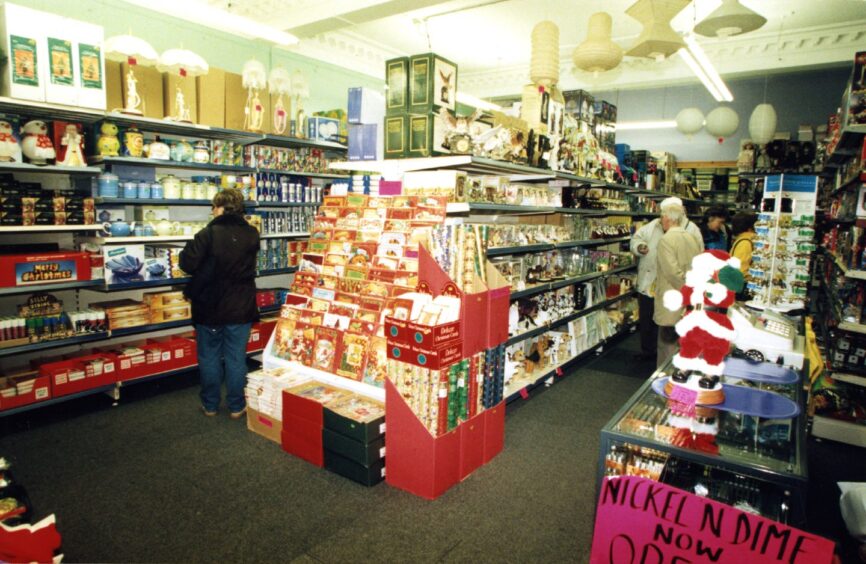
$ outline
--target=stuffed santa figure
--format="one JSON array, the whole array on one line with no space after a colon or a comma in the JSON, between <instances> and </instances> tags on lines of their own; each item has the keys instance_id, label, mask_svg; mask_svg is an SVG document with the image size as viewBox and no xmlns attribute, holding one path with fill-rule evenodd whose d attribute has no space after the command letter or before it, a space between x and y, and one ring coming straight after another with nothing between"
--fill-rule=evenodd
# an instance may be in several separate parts
<instances>
[{"instance_id":1,"label":"stuffed santa figure","mask_svg":"<svg viewBox=\"0 0 866 564\"><path fill-rule=\"evenodd\" d=\"M673 357L673 365L684 373L692 371L700 372L707 376L721 377L724 366L724 360L730 350L730 344L736 334L733 325L726 314L726 308L734 304L736 293L743 288L744 278L739 268L740 260L723 251L710 250L695 256L685 278L685 284L679 291L669 290L663 296L664 307L672 311L686 308L685 316L674 326L679 337L680 351ZM719 378L711 378L717 382Z\"/></svg>"}]
</instances>

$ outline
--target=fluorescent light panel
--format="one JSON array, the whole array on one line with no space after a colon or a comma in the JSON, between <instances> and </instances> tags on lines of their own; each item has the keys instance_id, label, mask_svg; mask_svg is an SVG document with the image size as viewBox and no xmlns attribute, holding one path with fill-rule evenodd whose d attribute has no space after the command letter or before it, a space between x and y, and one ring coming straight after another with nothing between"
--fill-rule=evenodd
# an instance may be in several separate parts
<instances>
[{"instance_id":1,"label":"fluorescent light panel","mask_svg":"<svg viewBox=\"0 0 866 564\"><path fill-rule=\"evenodd\" d=\"M689 51L714 85L721 96L721 101L729 102L733 101L733 96L723 81L710 60L692 34L686 34L684 38Z\"/></svg>"},{"instance_id":2,"label":"fluorescent light panel","mask_svg":"<svg viewBox=\"0 0 866 564\"><path fill-rule=\"evenodd\" d=\"M125 0L129 3L201 25L236 35L262 39L284 46L296 44L300 41L296 36L242 16L236 15L197 1L183 0Z\"/></svg>"},{"instance_id":3,"label":"fluorescent light panel","mask_svg":"<svg viewBox=\"0 0 866 564\"><path fill-rule=\"evenodd\" d=\"M681 48L678 52L682 58L690 68L694 74L698 77L706 88L714 98L717 101L721 102L723 99L722 95L706 74L701 66L697 62L689 51L685 48Z\"/></svg>"},{"instance_id":4,"label":"fluorescent light panel","mask_svg":"<svg viewBox=\"0 0 866 564\"><path fill-rule=\"evenodd\" d=\"M623 122L616 123L616 131L635 130L644 130L655 129L676 128L676 120L657 120L653 121Z\"/></svg>"},{"instance_id":5,"label":"fluorescent light panel","mask_svg":"<svg viewBox=\"0 0 866 564\"><path fill-rule=\"evenodd\" d=\"M461 103L467 105L472 106L479 109L493 111L502 111L502 107L493 103L462 92L457 91L456 100Z\"/></svg>"}]
</instances>

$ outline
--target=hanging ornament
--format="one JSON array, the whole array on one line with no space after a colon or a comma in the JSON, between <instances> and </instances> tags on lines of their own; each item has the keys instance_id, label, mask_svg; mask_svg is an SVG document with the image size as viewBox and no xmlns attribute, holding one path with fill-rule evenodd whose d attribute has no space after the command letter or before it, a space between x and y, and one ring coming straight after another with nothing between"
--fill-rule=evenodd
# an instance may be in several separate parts
<instances>
[{"instance_id":1,"label":"hanging ornament","mask_svg":"<svg viewBox=\"0 0 866 564\"><path fill-rule=\"evenodd\" d=\"M692 107L681 110L676 117L676 124L677 130L691 138L691 136L699 131L704 125L704 115L698 108Z\"/></svg>"},{"instance_id":2,"label":"hanging ornament","mask_svg":"<svg viewBox=\"0 0 866 564\"><path fill-rule=\"evenodd\" d=\"M532 47L530 70L530 80L534 83L549 88L558 83L559 75L559 29L554 22L546 20L539 23L533 28L531 37Z\"/></svg>"},{"instance_id":3,"label":"hanging ornament","mask_svg":"<svg viewBox=\"0 0 866 564\"><path fill-rule=\"evenodd\" d=\"M260 62L254 59L246 62L243 67L242 72L242 86L247 89L248 94L244 110L244 129L255 132L261 132L264 119L264 115L263 106L259 96L259 90L263 89L267 84L267 73L264 65Z\"/></svg>"},{"instance_id":4,"label":"hanging ornament","mask_svg":"<svg viewBox=\"0 0 866 564\"><path fill-rule=\"evenodd\" d=\"M739 125L739 116L735 111L726 106L720 106L711 111L706 117L706 128L709 133L718 139L720 144L728 137L732 135L737 129Z\"/></svg>"},{"instance_id":5,"label":"hanging ornament","mask_svg":"<svg viewBox=\"0 0 866 564\"><path fill-rule=\"evenodd\" d=\"M752 141L757 144L763 145L771 141L774 137L776 131L777 121L777 115L773 106L767 103L763 103L756 106L749 119L749 133Z\"/></svg>"},{"instance_id":6,"label":"hanging ornament","mask_svg":"<svg viewBox=\"0 0 866 564\"><path fill-rule=\"evenodd\" d=\"M576 48L572 56L575 66L582 70L594 73L608 71L618 66L622 59L623 52L620 46L611 40L612 18L607 12L597 12L590 17L587 39Z\"/></svg>"},{"instance_id":7,"label":"hanging ornament","mask_svg":"<svg viewBox=\"0 0 866 564\"><path fill-rule=\"evenodd\" d=\"M285 133L288 123L288 116L291 111L286 109L283 95L291 96L291 76L285 68L277 67L271 70L268 80L269 94L277 96L273 110L273 127L274 133L281 135Z\"/></svg>"},{"instance_id":8,"label":"hanging ornament","mask_svg":"<svg viewBox=\"0 0 866 564\"><path fill-rule=\"evenodd\" d=\"M296 110L295 117L295 135L302 138L306 136L306 118L302 103L305 99L309 97L309 86L305 75L300 70L296 70L292 73L291 84L291 91L295 99L295 106Z\"/></svg>"}]
</instances>

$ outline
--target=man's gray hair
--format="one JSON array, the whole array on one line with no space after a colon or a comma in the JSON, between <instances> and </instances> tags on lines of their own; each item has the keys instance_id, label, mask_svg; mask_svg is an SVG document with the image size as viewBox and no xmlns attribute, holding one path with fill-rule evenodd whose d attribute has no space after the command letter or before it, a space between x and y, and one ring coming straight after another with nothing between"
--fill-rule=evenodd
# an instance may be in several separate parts
<instances>
[{"instance_id":1,"label":"man's gray hair","mask_svg":"<svg viewBox=\"0 0 866 564\"><path fill-rule=\"evenodd\" d=\"M675 225L683 225L685 218L685 210L682 205L670 204L661 209L661 217L667 218Z\"/></svg>"}]
</instances>

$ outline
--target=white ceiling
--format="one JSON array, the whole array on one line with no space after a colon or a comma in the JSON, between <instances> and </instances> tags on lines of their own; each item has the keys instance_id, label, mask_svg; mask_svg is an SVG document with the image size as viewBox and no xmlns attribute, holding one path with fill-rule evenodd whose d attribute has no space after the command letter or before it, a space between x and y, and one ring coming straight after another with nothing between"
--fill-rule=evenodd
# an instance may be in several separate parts
<instances>
[{"instance_id":1,"label":"white ceiling","mask_svg":"<svg viewBox=\"0 0 866 564\"><path fill-rule=\"evenodd\" d=\"M624 13L634 0L207 0L211 4L278 27L301 37L301 43L292 50L380 78L384 75L384 60L391 57L433 51L459 64L458 89L480 96L515 94L528 79L531 28L538 22L549 18L560 27L561 86L567 89L579 87L627 88L696 80L678 58L661 62L626 57L619 69L595 77L574 71L570 54L585 38L588 18L593 12L604 10L613 16L613 39L627 50L642 29L639 23ZM866 49L866 0L740 0L744 4L769 19L766 25L757 31L723 40L698 38L723 77L831 65L853 60L854 51ZM720 5L721 0L696 0L673 19L673 27L683 33Z\"/></svg>"}]
</instances>

